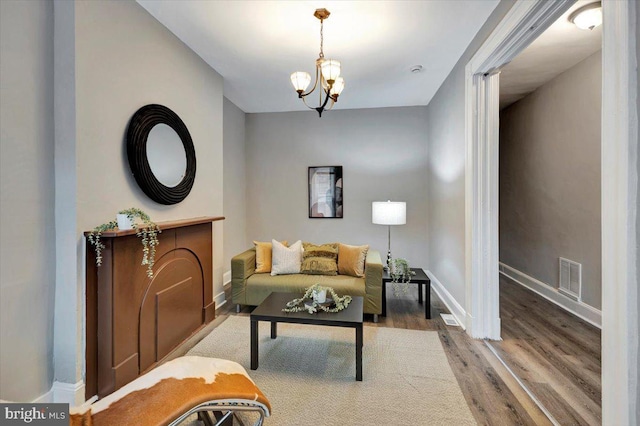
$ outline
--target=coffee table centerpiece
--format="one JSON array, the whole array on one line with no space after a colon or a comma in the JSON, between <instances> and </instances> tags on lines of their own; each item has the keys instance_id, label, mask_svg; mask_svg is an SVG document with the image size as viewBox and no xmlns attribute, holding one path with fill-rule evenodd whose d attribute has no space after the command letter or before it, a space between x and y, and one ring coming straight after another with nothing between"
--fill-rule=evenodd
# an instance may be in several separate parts
<instances>
[{"instance_id":1,"label":"coffee table centerpiece","mask_svg":"<svg viewBox=\"0 0 640 426\"><path fill-rule=\"evenodd\" d=\"M286 303L286 307L281 311L290 313L295 312L308 311L310 315L318 312L318 310L335 313L344 310L349 305L352 300L352 296L346 295L341 297L337 295L333 288L321 286L319 283L307 288L303 296ZM327 294L331 294L331 298L327 298Z\"/></svg>"}]
</instances>

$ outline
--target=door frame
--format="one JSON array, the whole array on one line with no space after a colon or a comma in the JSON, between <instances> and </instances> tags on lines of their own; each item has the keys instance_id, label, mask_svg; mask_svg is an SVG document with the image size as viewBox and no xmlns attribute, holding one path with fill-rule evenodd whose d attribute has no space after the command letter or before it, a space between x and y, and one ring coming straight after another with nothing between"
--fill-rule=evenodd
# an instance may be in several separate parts
<instances>
[{"instance_id":1,"label":"door frame","mask_svg":"<svg viewBox=\"0 0 640 426\"><path fill-rule=\"evenodd\" d=\"M465 190L466 310L467 314L466 323L468 331L473 337L500 340L500 320L499 315L498 194L499 84L500 68L507 64L573 5L574 0L549 1L517 1L468 63L465 70L465 121L466 139Z\"/></svg>"},{"instance_id":2,"label":"door frame","mask_svg":"<svg viewBox=\"0 0 640 426\"><path fill-rule=\"evenodd\" d=\"M603 0L602 155L602 329L602 396L603 424L631 424L636 421L638 382L638 312L637 262L638 146L637 83L635 33L635 1ZM498 252L498 174L499 76L500 68L509 62L573 5L573 0L548 1L538 0L516 3L468 63L465 70L465 168L465 270L467 330L473 338L500 339Z\"/></svg>"}]
</instances>

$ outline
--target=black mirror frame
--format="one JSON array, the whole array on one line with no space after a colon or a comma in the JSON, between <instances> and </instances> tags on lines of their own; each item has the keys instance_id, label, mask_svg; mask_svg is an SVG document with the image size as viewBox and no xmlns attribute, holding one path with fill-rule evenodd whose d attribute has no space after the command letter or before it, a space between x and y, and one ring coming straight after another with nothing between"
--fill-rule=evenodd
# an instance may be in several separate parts
<instances>
[{"instance_id":1,"label":"black mirror frame","mask_svg":"<svg viewBox=\"0 0 640 426\"><path fill-rule=\"evenodd\" d=\"M186 126L179 116L170 109L162 105L150 104L140 108L132 117L128 126L126 138L128 163L136 181L145 194L158 203L166 205L176 204L184 200L190 192L194 183L196 171L196 157L193 142ZM150 131L158 124L165 124L171 127L179 136L185 150L187 163L185 175L180 183L173 187L167 187L158 180L150 168L147 155L147 141Z\"/></svg>"}]
</instances>

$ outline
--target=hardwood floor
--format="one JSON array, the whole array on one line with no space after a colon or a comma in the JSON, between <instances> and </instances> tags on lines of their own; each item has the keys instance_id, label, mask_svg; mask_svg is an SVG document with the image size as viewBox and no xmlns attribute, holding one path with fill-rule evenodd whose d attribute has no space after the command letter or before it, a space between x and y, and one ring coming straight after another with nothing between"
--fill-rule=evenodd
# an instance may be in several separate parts
<instances>
[{"instance_id":1,"label":"hardwood floor","mask_svg":"<svg viewBox=\"0 0 640 426\"><path fill-rule=\"evenodd\" d=\"M550 413L559 424L601 425L601 334L599 329L559 308L550 302L509 279L501 275L500 284L500 310L503 341L490 343L498 354Z\"/></svg>"},{"instance_id":2,"label":"hardwood floor","mask_svg":"<svg viewBox=\"0 0 640 426\"><path fill-rule=\"evenodd\" d=\"M580 325L583 334L573 339L565 336L568 330L574 329L566 313L553 305L547 307L544 299L524 289L506 288L501 284L501 311L504 334L508 337L502 342L491 342L493 346L510 365L511 370L526 374L526 383L540 393L538 399L550 405L547 409L556 412L555 407L571 414L562 424L589 424L588 418L599 418L594 402L600 401L599 378L599 332L597 349L590 343L580 345L590 326ZM459 327L446 326L439 314L449 312L432 290L432 320L425 319L423 305L418 304L417 286L410 286L409 293L396 296L389 285L388 290L387 318L381 316L378 324L373 323L371 318L365 318L367 326L388 327L437 331L453 370L472 413L479 425L552 425L550 421L491 350L485 341L472 339ZM557 358L563 358L567 374L582 382L592 395L585 409L572 403L573 397L555 383L549 380L536 383L537 377L531 373L550 372L549 363L557 362ZM538 327L553 326L555 314L563 318L556 326L568 328L562 335L555 332L532 332ZM227 303L216 312L220 315L249 315L251 308L245 307L240 314L235 313L235 305ZM565 342L575 347L584 346L584 353L571 352L563 347ZM531 341L540 337L551 339L550 347ZM585 376L574 364L587 365ZM531 306L542 307L544 311L531 313ZM536 356L529 354L528 350L533 350ZM226 295L230 301L230 288ZM511 347L517 347L519 351L512 351ZM539 361L542 366L534 366ZM549 355L545 361L544 353Z\"/></svg>"}]
</instances>

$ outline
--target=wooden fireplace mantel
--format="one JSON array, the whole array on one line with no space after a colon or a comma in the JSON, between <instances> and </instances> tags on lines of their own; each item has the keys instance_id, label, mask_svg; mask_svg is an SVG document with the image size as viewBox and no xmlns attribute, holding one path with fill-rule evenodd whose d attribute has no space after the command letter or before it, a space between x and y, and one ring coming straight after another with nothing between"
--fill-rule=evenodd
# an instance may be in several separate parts
<instances>
[{"instance_id":1,"label":"wooden fireplace mantel","mask_svg":"<svg viewBox=\"0 0 640 426\"><path fill-rule=\"evenodd\" d=\"M212 217L204 216L194 218L178 220L159 222L157 224L162 231L180 227L203 224L226 219L223 217ZM101 233L101 237L119 237L136 234L136 230L125 230L113 229ZM87 236L92 232L90 231L85 231L83 235Z\"/></svg>"},{"instance_id":2,"label":"wooden fireplace mantel","mask_svg":"<svg viewBox=\"0 0 640 426\"><path fill-rule=\"evenodd\" d=\"M86 397L108 395L161 362L167 355L215 317L215 303L213 299L213 246L212 223L225 217L199 217L190 219L162 222L158 223L162 232L158 235L159 243L157 247L153 279L146 276L146 266L142 266L142 245L134 230L112 230L101 233L101 240L105 247L102 252L102 266L96 267L94 248L86 241Z\"/></svg>"}]
</instances>

